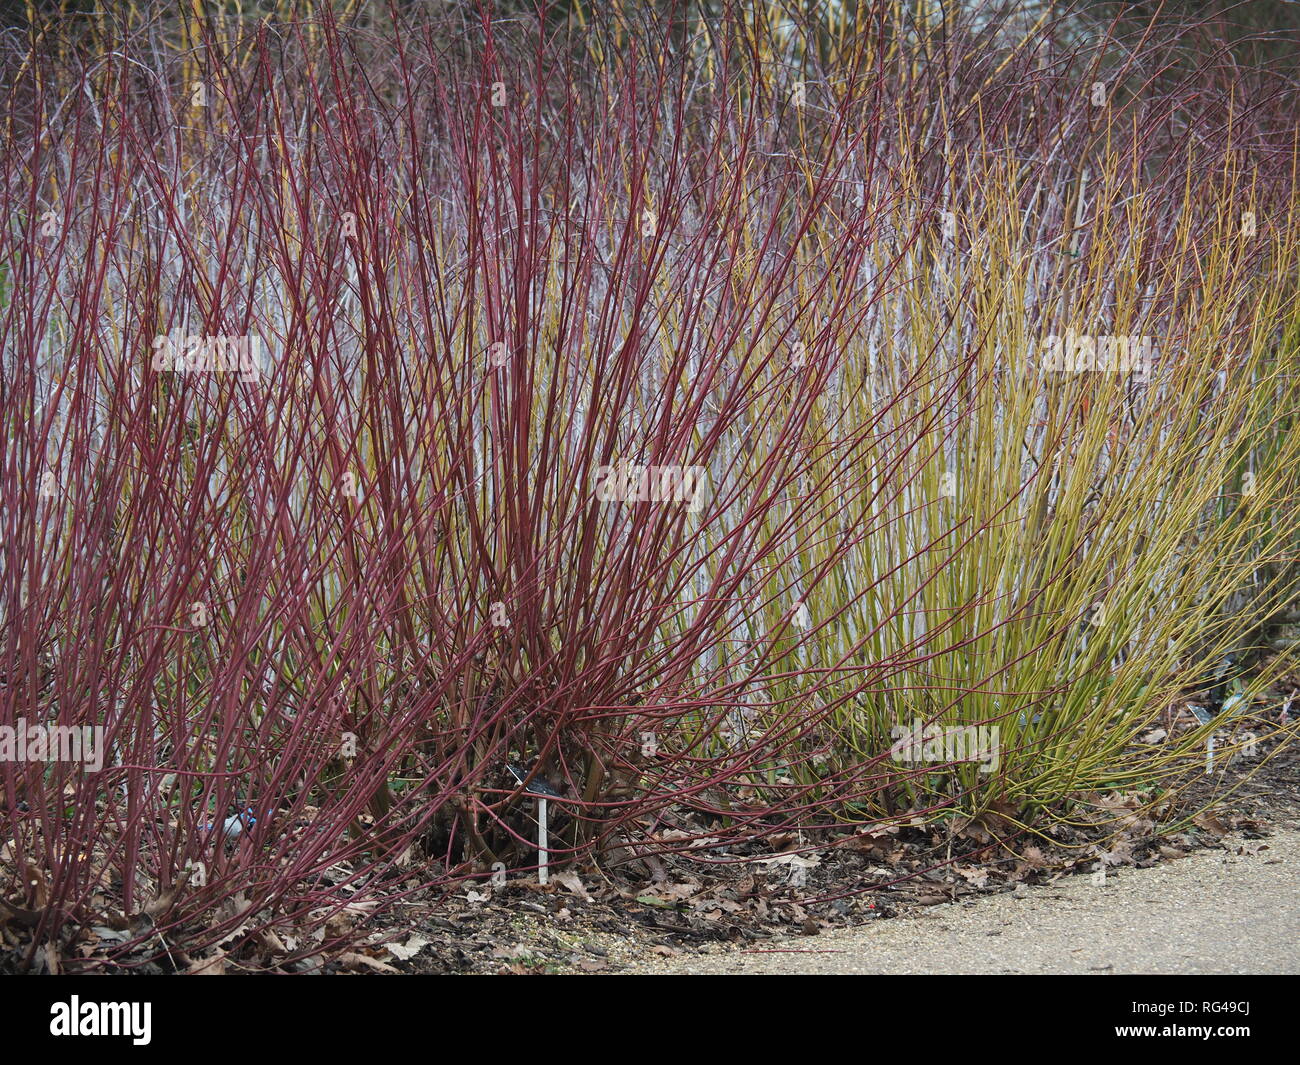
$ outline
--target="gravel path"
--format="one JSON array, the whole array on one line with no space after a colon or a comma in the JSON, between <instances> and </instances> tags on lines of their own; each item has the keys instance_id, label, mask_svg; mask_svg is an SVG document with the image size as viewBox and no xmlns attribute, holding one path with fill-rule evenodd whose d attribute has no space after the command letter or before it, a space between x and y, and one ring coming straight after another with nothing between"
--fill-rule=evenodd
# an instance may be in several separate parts
<instances>
[{"instance_id":1,"label":"gravel path","mask_svg":"<svg viewBox=\"0 0 1300 1065\"><path fill-rule=\"evenodd\" d=\"M1225 839L1226 850L1205 850L1149 868L1112 871L1103 887L1086 874L1066 877L1049 885L926 909L914 918L895 918L857 928L770 942L763 949L788 953L758 953L720 947L703 954L640 961L629 971L636 974L974 974L1157 973L1162 974L1299 973L1300 964L1300 831L1280 828L1266 840Z\"/></svg>"}]
</instances>

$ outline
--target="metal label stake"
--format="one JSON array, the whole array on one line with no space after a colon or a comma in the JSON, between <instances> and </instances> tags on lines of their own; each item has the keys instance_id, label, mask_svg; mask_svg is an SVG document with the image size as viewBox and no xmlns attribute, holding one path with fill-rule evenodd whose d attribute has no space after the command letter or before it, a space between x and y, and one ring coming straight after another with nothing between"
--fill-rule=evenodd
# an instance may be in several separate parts
<instances>
[{"instance_id":1,"label":"metal label stake","mask_svg":"<svg viewBox=\"0 0 1300 1065\"><path fill-rule=\"evenodd\" d=\"M548 799L541 796L538 800L538 846L539 868L539 883L545 886L548 882Z\"/></svg>"},{"instance_id":2,"label":"metal label stake","mask_svg":"<svg viewBox=\"0 0 1300 1065\"><path fill-rule=\"evenodd\" d=\"M537 799L538 849L538 883L545 886L549 880L549 841L548 830L549 798L562 798L561 793L542 777L536 777L529 783L528 778L528 771L513 763L507 766L508 770L524 788L525 793Z\"/></svg>"}]
</instances>

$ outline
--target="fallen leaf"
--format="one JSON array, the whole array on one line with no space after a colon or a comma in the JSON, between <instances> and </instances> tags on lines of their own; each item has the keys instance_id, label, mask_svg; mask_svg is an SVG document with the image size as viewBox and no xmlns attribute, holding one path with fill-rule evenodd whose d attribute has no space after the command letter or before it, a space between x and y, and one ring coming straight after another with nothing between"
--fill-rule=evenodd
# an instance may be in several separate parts
<instances>
[{"instance_id":1,"label":"fallen leaf","mask_svg":"<svg viewBox=\"0 0 1300 1065\"><path fill-rule=\"evenodd\" d=\"M400 974L400 970L384 962L366 955L354 952L345 952L338 957L340 963L350 968L366 967L382 973Z\"/></svg>"},{"instance_id":2,"label":"fallen leaf","mask_svg":"<svg viewBox=\"0 0 1300 1065\"><path fill-rule=\"evenodd\" d=\"M1109 850L1104 850L1099 847L1093 848L1093 852L1103 866L1119 866L1133 863L1133 856L1132 851L1135 841L1128 839L1123 839L1116 842L1113 848Z\"/></svg>"},{"instance_id":3,"label":"fallen leaf","mask_svg":"<svg viewBox=\"0 0 1300 1065\"><path fill-rule=\"evenodd\" d=\"M676 904L672 901L668 900L652 895L647 894L636 897L636 902L650 906L662 908L671 908Z\"/></svg>"},{"instance_id":4,"label":"fallen leaf","mask_svg":"<svg viewBox=\"0 0 1300 1065\"><path fill-rule=\"evenodd\" d=\"M1213 814L1207 811L1203 811L1192 818L1193 823L1199 827L1206 830L1217 836L1225 835L1228 830Z\"/></svg>"},{"instance_id":5,"label":"fallen leaf","mask_svg":"<svg viewBox=\"0 0 1300 1065\"><path fill-rule=\"evenodd\" d=\"M552 880L566 888L571 893L578 896L588 902L592 901L592 897L580 880L576 873L569 869L553 876Z\"/></svg>"},{"instance_id":6,"label":"fallen leaf","mask_svg":"<svg viewBox=\"0 0 1300 1065\"><path fill-rule=\"evenodd\" d=\"M792 852L755 860L756 864L773 865L786 865L798 868L811 868L820 864L820 858L816 854L808 855L801 855Z\"/></svg>"},{"instance_id":7,"label":"fallen leaf","mask_svg":"<svg viewBox=\"0 0 1300 1065\"><path fill-rule=\"evenodd\" d=\"M208 958L194 959L188 970L189 975L226 975L226 954L218 947L214 954Z\"/></svg>"},{"instance_id":8,"label":"fallen leaf","mask_svg":"<svg viewBox=\"0 0 1300 1065\"><path fill-rule=\"evenodd\" d=\"M433 941L420 936L412 934L407 940L405 944L390 943L385 945L385 949L396 959L406 961L413 957Z\"/></svg>"}]
</instances>

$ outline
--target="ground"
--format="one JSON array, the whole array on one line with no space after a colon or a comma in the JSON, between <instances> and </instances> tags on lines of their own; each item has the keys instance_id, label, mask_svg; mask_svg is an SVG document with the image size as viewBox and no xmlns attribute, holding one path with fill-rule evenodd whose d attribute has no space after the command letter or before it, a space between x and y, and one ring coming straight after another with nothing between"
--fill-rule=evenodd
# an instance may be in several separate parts
<instances>
[{"instance_id":1,"label":"ground","mask_svg":"<svg viewBox=\"0 0 1300 1065\"><path fill-rule=\"evenodd\" d=\"M1069 876L1051 884L929 908L910 919L876 922L861 928L831 931L814 941L782 939L757 950L724 949L670 958L647 957L627 967L632 974L1141 974L1292 974L1300 972L1300 906L1296 905L1300 875L1300 832L1285 828L1263 841L1226 837L1221 849L1204 850L1145 869L1128 869L1107 876L1103 885L1091 876Z\"/></svg>"},{"instance_id":2,"label":"ground","mask_svg":"<svg viewBox=\"0 0 1300 1065\"><path fill-rule=\"evenodd\" d=\"M1234 726L1263 736L1253 758L1217 758L1209 775L1194 766L1181 781L1166 781L1162 797L1119 791L1082 796L1069 819L1035 835L994 813L972 822L851 827L817 835L785 833L711 852L702 850L555 869L548 885L519 872L494 889L478 878L451 890L418 886L427 871L413 858L392 884L408 893L387 911L352 905L331 917L329 930L355 946L303 959L276 936L246 937L227 949L188 957L147 944L151 954L110 960L101 955L126 933L97 926L79 947L85 969L146 972L451 973L508 974L659 972L937 971L946 972L1167 971L1173 972L1292 971L1300 969L1295 904L1300 856L1300 763L1299 724L1246 717ZM668 848L681 836L659 829L657 843ZM680 827L705 830L681 810Z\"/></svg>"},{"instance_id":3,"label":"ground","mask_svg":"<svg viewBox=\"0 0 1300 1065\"><path fill-rule=\"evenodd\" d=\"M1180 800L1190 810L1213 794L1230 792L1213 814L1201 814L1184 832L1164 833L1136 809L1120 833L1059 828L1050 839L1016 836L989 844L985 825L972 825L955 840L930 830L843 837L837 845L807 852L818 861L796 887L787 858L797 839L722 866L682 858L655 864L640 884L590 867L565 872L545 887L520 877L482 900L443 900L433 911L414 907L375 936L374 958L403 972L505 973L857 971L867 956L873 971L993 972L1106 971L1180 972L1297 971L1300 967L1296 898L1300 866L1300 752L1290 743L1256 763L1240 760L1187 783ZM1098 811L1125 824L1124 796L1101 797Z\"/></svg>"}]
</instances>

